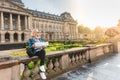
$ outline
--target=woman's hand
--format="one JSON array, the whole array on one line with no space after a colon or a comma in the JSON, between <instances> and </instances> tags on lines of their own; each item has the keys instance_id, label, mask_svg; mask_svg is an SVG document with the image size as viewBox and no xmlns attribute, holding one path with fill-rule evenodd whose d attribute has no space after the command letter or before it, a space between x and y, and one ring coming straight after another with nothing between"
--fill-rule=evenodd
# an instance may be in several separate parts
<instances>
[{"instance_id":1,"label":"woman's hand","mask_svg":"<svg viewBox=\"0 0 120 80\"><path fill-rule=\"evenodd\" d=\"M42 49L43 49L46 47L44 46L39 47Z\"/></svg>"},{"instance_id":2,"label":"woman's hand","mask_svg":"<svg viewBox=\"0 0 120 80\"><path fill-rule=\"evenodd\" d=\"M32 47L35 48L35 44L33 44Z\"/></svg>"}]
</instances>

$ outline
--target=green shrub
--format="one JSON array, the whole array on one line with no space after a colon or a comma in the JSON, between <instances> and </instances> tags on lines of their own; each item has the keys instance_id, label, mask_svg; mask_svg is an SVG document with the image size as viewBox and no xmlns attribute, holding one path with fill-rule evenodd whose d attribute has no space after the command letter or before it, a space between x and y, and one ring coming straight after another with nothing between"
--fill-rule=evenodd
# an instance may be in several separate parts
<instances>
[{"instance_id":1,"label":"green shrub","mask_svg":"<svg viewBox=\"0 0 120 80\"><path fill-rule=\"evenodd\" d=\"M56 51L56 47L50 47L49 49L52 51Z\"/></svg>"},{"instance_id":2,"label":"green shrub","mask_svg":"<svg viewBox=\"0 0 120 80\"><path fill-rule=\"evenodd\" d=\"M34 69L34 62L32 61L28 64L28 68L31 70L33 67Z\"/></svg>"}]
</instances>

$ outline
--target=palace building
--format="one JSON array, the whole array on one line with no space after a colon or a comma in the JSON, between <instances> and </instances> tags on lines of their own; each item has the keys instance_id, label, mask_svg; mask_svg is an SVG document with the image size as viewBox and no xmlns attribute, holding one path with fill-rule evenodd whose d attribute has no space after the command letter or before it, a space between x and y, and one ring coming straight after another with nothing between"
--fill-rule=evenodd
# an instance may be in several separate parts
<instances>
[{"instance_id":1,"label":"palace building","mask_svg":"<svg viewBox=\"0 0 120 80\"><path fill-rule=\"evenodd\" d=\"M72 17L70 13L66 12L65 12L60 15L56 15L39 11L35 10L27 9L22 1L23 0L0 0L0 43L7 43L23 42L27 40L28 40L31 35L31 31L34 29L38 29L42 34L42 37L46 40L63 40L68 39L73 40L77 39L77 34L78 32L77 27L77 23Z\"/></svg>"}]
</instances>

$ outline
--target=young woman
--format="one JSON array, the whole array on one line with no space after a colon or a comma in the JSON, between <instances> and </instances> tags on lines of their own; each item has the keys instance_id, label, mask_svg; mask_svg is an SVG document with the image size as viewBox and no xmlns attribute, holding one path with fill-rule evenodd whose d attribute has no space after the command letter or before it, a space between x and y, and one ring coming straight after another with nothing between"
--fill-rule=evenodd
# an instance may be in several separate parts
<instances>
[{"instance_id":1,"label":"young woman","mask_svg":"<svg viewBox=\"0 0 120 80\"><path fill-rule=\"evenodd\" d=\"M28 43L30 48L33 48L33 51L36 57L37 55L40 59L40 65L39 70L40 68L40 74L42 79L46 79L45 70L44 64L45 58L46 53L44 49L44 46L38 47L37 45L37 48L35 44L39 42L43 42L44 41L40 34L38 30L33 30L32 33L32 37L30 38Z\"/></svg>"}]
</instances>

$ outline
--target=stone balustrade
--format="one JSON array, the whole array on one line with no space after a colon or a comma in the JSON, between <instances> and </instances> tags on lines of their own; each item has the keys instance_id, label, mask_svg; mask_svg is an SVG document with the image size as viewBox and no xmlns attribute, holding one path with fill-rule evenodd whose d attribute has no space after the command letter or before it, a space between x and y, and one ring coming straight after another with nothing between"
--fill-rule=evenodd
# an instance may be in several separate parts
<instances>
[{"instance_id":1,"label":"stone balustrade","mask_svg":"<svg viewBox=\"0 0 120 80\"><path fill-rule=\"evenodd\" d=\"M52 78L65 72L75 68L78 67L79 67L84 64L87 64L88 62L92 62L96 60L105 55L107 55L113 53L113 45L111 44L102 44L100 45L90 46L79 48L75 48L67 50L53 52L47 53L46 58L46 62L45 60L46 64L45 65L47 78L50 80ZM39 60L37 56L30 58L26 56L23 57L11 58L9 60L5 59L5 62L3 58L1 63L0 61L0 76L1 74L0 80L20 80L20 78L22 78L21 80L38 80L38 79L40 80L38 60ZM28 68L28 65L32 60L34 64L34 67L31 69Z\"/></svg>"}]
</instances>

